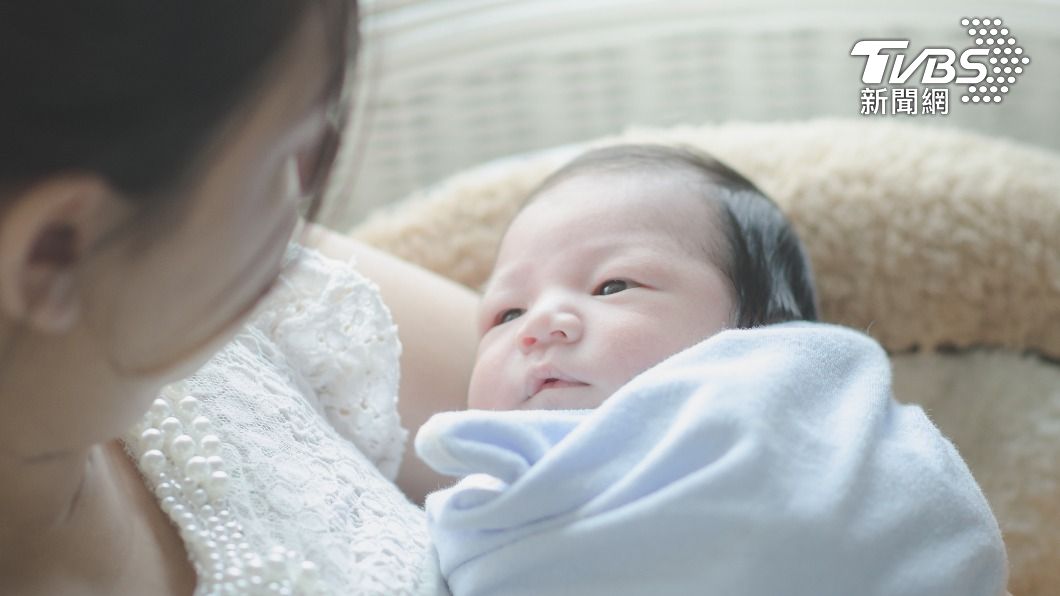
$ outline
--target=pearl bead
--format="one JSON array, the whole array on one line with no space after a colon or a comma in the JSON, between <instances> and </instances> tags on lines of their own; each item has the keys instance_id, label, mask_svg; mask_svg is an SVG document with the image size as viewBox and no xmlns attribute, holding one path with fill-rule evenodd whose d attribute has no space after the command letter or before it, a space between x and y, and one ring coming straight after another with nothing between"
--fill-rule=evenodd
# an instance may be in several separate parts
<instances>
[{"instance_id":1,"label":"pearl bead","mask_svg":"<svg viewBox=\"0 0 1060 596\"><path fill-rule=\"evenodd\" d=\"M141 440L147 449L158 450L163 446L163 436L160 430L152 427L144 430L141 434Z\"/></svg>"},{"instance_id":2,"label":"pearl bead","mask_svg":"<svg viewBox=\"0 0 1060 596\"><path fill-rule=\"evenodd\" d=\"M177 499L173 496L169 496L162 499L160 503L162 509L168 513L172 511L173 507L178 503Z\"/></svg>"},{"instance_id":3,"label":"pearl bead","mask_svg":"<svg viewBox=\"0 0 1060 596\"><path fill-rule=\"evenodd\" d=\"M188 459L185 465L185 472L192 481L199 483L204 483L210 476L210 467L205 457L200 456L193 456ZM177 445L175 441L174 446Z\"/></svg>"},{"instance_id":4,"label":"pearl bead","mask_svg":"<svg viewBox=\"0 0 1060 596\"><path fill-rule=\"evenodd\" d=\"M272 575L272 577L279 577L282 572L286 569L286 559L282 550L273 549L267 556L266 561L266 568Z\"/></svg>"},{"instance_id":5,"label":"pearl bead","mask_svg":"<svg viewBox=\"0 0 1060 596\"><path fill-rule=\"evenodd\" d=\"M204 434L209 433L211 429L211 423L205 416L197 416L192 422L192 429L197 433L201 435Z\"/></svg>"},{"instance_id":6,"label":"pearl bead","mask_svg":"<svg viewBox=\"0 0 1060 596\"><path fill-rule=\"evenodd\" d=\"M171 446L171 450L178 463L186 462L195 452L195 442L191 437L185 434L181 434L174 439Z\"/></svg>"},{"instance_id":7,"label":"pearl bead","mask_svg":"<svg viewBox=\"0 0 1060 596\"><path fill-rule=\"evenodd\" d=\"M161 420L168 416L171 411L167 402L162 399L155 399L149 409L150 416L156 421Z\"/></svg>"},{"instance_id":8,"label":"pearl bead","mask_svg":"<svg viewBox=\"0 0 1060 596\"><path fill-rule=\"evenodd\" d=\"M297 576L296 585L300 591L305 591L315 586L319 579L316 565L308 561L302 563L300 571L302 572Z\"/></svg>"},{"instance_id":9,"label":"pearl bead","mask_svg":"<svg viewBox=\"0 0 1060 596\"><path fill-rule=\"evenodd\" d=\"M317 565L310 561L303 561L300 568L301 573L300 578L307 578L312 581L316 581L319 575L319 571Z\"/></svg>"},{"instance_id":10,"label":"pearl bead","mask_svg":"<svg viewBox=\"0 0 1060 596\"><path fill-rule=\"evenodd\" d=\"M200 404L198 399L192 396L187 396L179 401L178 406L181 412L189 416L193 416L198 413Z\"/></svg>"},{"instance_id":11,"label":"pearl bead","mask_svg":"<svg viewBox=\"0 0 1060 596\"><path fill-rule=\"evenodd\" d=\"M212 471L218 471L223 469L224 465L223 459L218 456L210 456L205 459Z\"/></svg>"},{"instance_id":12,"label":"pearl bead","mask_svg":"<svg viewBox=\"0 0 1060 596\"><path fill-rule=\"evenodd\" d=\"M229 479L227 474L222 471L216 471L211 473L209 478L205 481L205 487L208 493L215 498L223 494L227 487Z\"/></svg>"},{"instance_id":13,"label":"pearl bead","mask_svg":"<svg viewBox=\"0 0 1060 596\"><path fill-rule=\"evenodd\" d=\"M179 489L175 485L167 481L160 482L156 488L156 492L161 498L170 497L174 497L180 493Z\"/></svg>"},{"instance_id":14,"label":"pearl bead","mask_svg":"<svg viewBox=\"0 0 1060 596\"><path fill-rule=\"evenodd\" d=\"M181 434L182 428L181 422L176 418L171 416L164 419L160 425L162 432L171 437L175 437Z\"/></svg>"},{"instance_id":15,"label":"pearl bead","mask_svg":"<svg viewBox=\"0 0 1060 596\"><path fill-rule=\"evenodd\" d=\"M197 488L192 492L191 499L192 503L198 507L200 507L200 512L205 516L209 514L205 510L210 507L207 503L209 502L209 497L205 490L201 488Z\"/></svg>"},{"instance_id":16,"label":"pearl bead","mask_svg":"<svg viewBox=\"0 0 1060 596\"><path fill-rule=\"evenodd\" d=\"M140 463L141 467L151 473L157 473L161 471L166 462L166 458L162 451L155 449L150 449L143 454L140 459Z\"/></svg>"},{"instance_id":17,"label":"pearl bead","mask_svg":"<svg viewBox=\"0 0 1060 596\"><path fill-rule=\"evenodd\" d=\"M220 451L221 445L220 439L214 435L204 435L200 441L200 447L203 454L209 456L218 455Z\"/></svg>"}]
</instances>

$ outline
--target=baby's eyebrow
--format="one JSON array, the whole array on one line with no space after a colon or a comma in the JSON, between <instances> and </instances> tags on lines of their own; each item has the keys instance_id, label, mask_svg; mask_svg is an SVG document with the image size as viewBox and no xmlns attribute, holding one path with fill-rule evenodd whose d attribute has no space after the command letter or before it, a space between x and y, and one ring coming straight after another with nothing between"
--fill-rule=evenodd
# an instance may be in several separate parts
<instances>
[{"instance_id":1,"label":"baby's eyebrow","mask_svg":"<svg viewBox=\"0 0 1060 596\"><path fill-rule=\"evenodd\" d=\"M499 275L496 267L491 273L482 287L483 294L498 287L505 287L505 285L510 279L519 277L519 274L528 266L524 264L517 264L517 265L505 267Z\"/></svg>"},{"instance_id":2,"label":"baby's eyebrow","mask_svg":"<svg viewBox=\"0 0 1060 596\"><path fill-rule=\"evenodd\" d=\"M498 303L508 301L513 293L509 288L490 286L480 296L478 304L479 310L485 312L486 310L496 308Z\"/></svg>"},{"instance_id":3,"label":"baby's eyebrow","mask_svg":"<svg viewBox=\"0 0 1060 596\"><path fill-rule=\"evenodd\" d=\"M480 296L478 303L478 311L480 316L486 316L490 310L495 309L498 303L506 300L505 295L510 292L500 291L491 286L484 291Z\"/></svg>"},{"instance_id":4,"label":"baby's eyebrow","mask_svg":"<svg viewBox=\"0 0 1060 596\"><path fill-rule=\"evenodd\" d=\"M594 267L597 269L604 269L618 263L625 267L638 268L655 268L664 266L668 263L657 255L634 248L619 252L610 253L599 260Z\"/></svg>"},{"instance_id":5,"label":"baby's eyebrow","mask_svg":"<svg viewBox=\"0 0 1060 596\"><path fill-rule=\"evenodd\" d=\"M483 293L477 304L475 320L477 330L480 337L493 326L491 323L493 318L494 312L498 307L498 303L502 301L502 298L498 298L495 293L487 295Z\"/></svg>"}]
</instances>

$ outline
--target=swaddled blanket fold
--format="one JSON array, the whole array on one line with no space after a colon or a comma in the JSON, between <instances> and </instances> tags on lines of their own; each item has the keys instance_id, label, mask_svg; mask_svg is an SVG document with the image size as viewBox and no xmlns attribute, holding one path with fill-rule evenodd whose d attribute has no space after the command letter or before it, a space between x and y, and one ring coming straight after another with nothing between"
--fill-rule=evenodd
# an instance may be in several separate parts
<instances>
[{"instance_id":1,"label":"swaddled blanket fold","mask_svg":"<svg viewBox=\"0 0 1060 596\"><path fill-rule=\"evenodd\" d=\"M473 411L438 414L421 427L415 449L436 471L463 478L453 487L431 494L426 501L429 525L443 571L454 595L689 595L996 596L1005 593L1006 561L999 528L980 490L960 456L917 406L899 404L892 399L889 361L872 339L842 327L809 323L788 323L760 328L725 331L675 355L633 379L596 410L544 411Z\"/></svg>"}]
</instances>

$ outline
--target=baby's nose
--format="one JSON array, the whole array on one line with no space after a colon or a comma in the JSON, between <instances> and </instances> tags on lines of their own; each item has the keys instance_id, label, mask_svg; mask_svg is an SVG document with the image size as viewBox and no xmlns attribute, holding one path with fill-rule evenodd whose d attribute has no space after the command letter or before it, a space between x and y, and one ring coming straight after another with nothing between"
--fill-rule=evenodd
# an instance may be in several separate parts
<instances>
[{"instance_id":1,"label":"baby's nose","mask_svg":"<svg viewBox=\"0 0 1060 596\"><path fill-rule=\"evenodd\" d=\"M532 335L525 335L521 340L523 347L529 348L538 343L539 339ZM555 330L549 333L550 337L558 341L564 340L568 338L567 333L561 330Z\"/></svg>"},{"instance_id":2,"label":"baby's nose","mask_svg":"<svg viewBox=\"0 0 1060 596\"><path fill-rule=\"evenodd\" d=\"M572 313L566 312L554 312L535 317L527 322L519 339L520 345L524 350L529 349L541 343L550 343L573 342L580 339L582 331L582 324L580 319Z\"/></svg>"}]
</instances>

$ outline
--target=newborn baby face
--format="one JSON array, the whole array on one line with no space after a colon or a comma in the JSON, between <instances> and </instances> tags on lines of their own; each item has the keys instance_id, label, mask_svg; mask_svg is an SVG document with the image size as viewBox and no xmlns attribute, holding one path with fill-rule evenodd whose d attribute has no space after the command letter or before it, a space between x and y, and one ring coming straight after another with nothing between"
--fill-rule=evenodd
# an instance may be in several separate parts
<instances>
[{"instance_id":1,"label":"newborn baby face","mask_svg":"<svg viewBox=\"0 0 1060 596\"><path fill-rule=\"evenodd\" d=\"M596 407L637 374L731 325L734 308L728 283L706 247L722 245L712 210L693 194L683 177L607 173L577 176L547 189L516 217L502 241L493 275L484 293L479 315L480 342L469 394L469 407L483 409L571 409Z\"/></svg>"}]
</instances>

